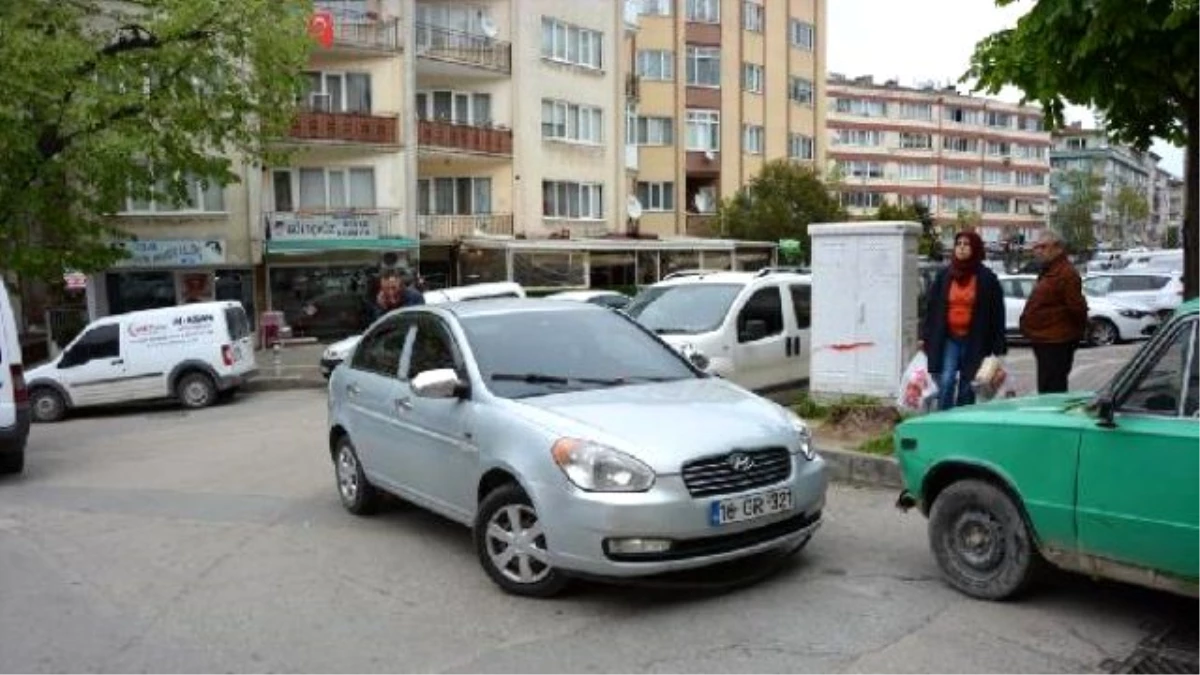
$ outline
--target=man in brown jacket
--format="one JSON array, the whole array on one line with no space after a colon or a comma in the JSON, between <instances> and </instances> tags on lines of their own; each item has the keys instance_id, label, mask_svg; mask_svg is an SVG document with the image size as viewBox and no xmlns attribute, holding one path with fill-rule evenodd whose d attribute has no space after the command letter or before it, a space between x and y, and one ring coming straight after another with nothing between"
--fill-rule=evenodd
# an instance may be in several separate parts
<instances>
[{"instance_id":1,"label":"man in brown jacket","mask_svg":"<svg viewBox=\"0 0 1200 675\"><path fill-rule=\"evenodd\" d=\"M1088 307L1082 292L1081 278L1068 259L1063 241L1058 234L1044 228L1033 248L1034 255L1042 266L1042 270L1020 318L1020 331L1032 343L1037 367L1037 386L1039 394L1066 392L1076 348L1085 335L1088 319Z\"/></svg>"}]
</instances>

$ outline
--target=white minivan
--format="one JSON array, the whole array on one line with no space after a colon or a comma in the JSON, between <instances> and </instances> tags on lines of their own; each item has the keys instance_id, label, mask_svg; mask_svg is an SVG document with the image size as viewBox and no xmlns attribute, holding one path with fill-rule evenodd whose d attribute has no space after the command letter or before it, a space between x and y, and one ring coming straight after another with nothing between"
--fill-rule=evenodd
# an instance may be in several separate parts
<instances>
[{"instance_id":1,"label":"white minivan","mask_svg":"<svg viewBox=\"0 0 1200 675\"><path fill-rule=\"evenodd\" d=\"M187 408L201 408L211 405L219 398L230 395L257 370L250 323L243 306L237 301L218 301L134 312L104 317L89 324L57 358L27 373L33 421L40 422L58 421L72 408L173 397Z\"/></svg>"},{"instance_id":2,"label":"white minivan","mask_svg":"<svg viewBox=\"0 0 1200 675\"><path fill-rule=\"evenodd\" d=\"M805 385L809 377L811 345L811 275L768 267L757 272L718 271L691 273L670 278L643 289L627 306L625 312L669 344L690 357L697 352L706 357L706 370L751 390L763 392Z\"/></svg>"},{"instance_id":3,"label":"white minivan","mask_svg":"<svg viewBox=\"0 0 1200 675\"><path fill-rule=\"evenodd\" d=\"M25 449L30 428L30 416L28 394L23 367L23 360L15 316L4 281L0 278L0 474L20 473L24 468Z\"/></svg>"}]
</instances>

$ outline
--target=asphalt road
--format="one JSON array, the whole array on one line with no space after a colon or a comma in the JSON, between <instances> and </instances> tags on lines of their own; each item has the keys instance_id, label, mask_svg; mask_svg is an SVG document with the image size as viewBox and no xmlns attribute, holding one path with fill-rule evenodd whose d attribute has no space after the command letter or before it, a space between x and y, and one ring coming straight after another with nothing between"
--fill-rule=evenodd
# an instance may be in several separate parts
<instances>
[{"instance_id":1,"label":"asphalt road","mask_svg":"<svg viewBox=\"0 0 1200 675\"><path fill-rule=\"evenodd\" d=\"M924 518L895 511L891 492L833 487L824 527L804 552L758 583L721 593L691 588L664 590L585 584L560 600L534 601L505 596L482 574L466 530L409 507L396 506L371 519L356 518L340 509L325 445L324 394L314 390L245 395L227 406L190 413L164 408L99 413L33 429L26 474L0 482L0 671L187 671L688 672L1061 672L1097 671L1104 659L1120 659L1166 618L1196 619L1196 602L1127 587L1061 576L1024 601L1000 605L969 600L943 585L927 549Z\"/></svg>"}]
</instances>

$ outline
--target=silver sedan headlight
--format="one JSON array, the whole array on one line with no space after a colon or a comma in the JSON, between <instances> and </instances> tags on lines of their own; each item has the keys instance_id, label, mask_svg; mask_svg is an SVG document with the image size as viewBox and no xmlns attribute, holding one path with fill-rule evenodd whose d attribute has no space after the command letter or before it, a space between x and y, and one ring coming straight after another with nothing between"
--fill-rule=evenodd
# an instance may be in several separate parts
<instances>
[{"instance_id":1,"label":"silver sedan headlight","mask_svg":"<svg viewBox=\"0 0 1200 675\"><path fill-rule=\"evenodd\" d=\"M799 437L800 452L807 460L811 461L816 458L816 453L812 443L812 439L811 432L806 422L798 415L792 411L788 411L789 415L789 420L793 429Z\"/></svg>"},{"instance_id":2,"label":"silver sedan headlight","mask_svg":"<svg viewBox=\"0 0 1200 675\"><path fill-rule=\"evenodd\" d=\"M655 481L655 473L649 466L631 456L604 445L589 441L571 438L562 438L554 443L551 453L555 462L573 484L583 490L597 492L642 492L650 489Z\"/></svg>"}]
</instances>

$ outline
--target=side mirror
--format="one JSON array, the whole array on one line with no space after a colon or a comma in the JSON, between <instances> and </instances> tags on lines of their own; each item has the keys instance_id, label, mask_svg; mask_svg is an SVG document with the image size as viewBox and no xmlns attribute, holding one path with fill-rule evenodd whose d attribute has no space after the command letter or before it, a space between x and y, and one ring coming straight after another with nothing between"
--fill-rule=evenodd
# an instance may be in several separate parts
<instances>
[{"instance_id":1,"label":"side mirror","mask_svg":"<svg viewBox=\"0 0 1200 675\"><path fill-rule=\"evenodd\" d=\"M752 342L760 340L767 336L767 325L765 321L758 319L751 319L746 322L739 337L741 342Z\"/></svg>"},{"instance_id":2,"label":"side mirror","mask_svg":"<svg viewBox=\"0 0 1200 675\"><path fill-rule=\"evenodd\" d=\"M421 372L413 378L411 386L416 395L425 398L445 399L458 397L464 394L466 390L466 384L460 381L456 372L452 369L436 369Z\"/></svg>"},{"instance_id":3,"label":"side mirror","mask_svg":"<svg viewBox=\"0 0 1200 675\"><path fill-rule=\"evenodd\" d=\"M1103 395L1097 399L1095 404L1098 418L1097 425L1103 428L1115 428L1115 408L1114 403L1111 397L1107 395Z\"/></svg>"},{"instance_id":4,"label":"side mirror","mask_svg":"<svg viewBox=\"0 0 1200 675\"><path fill-rule=\"evenodd\" d=\"M693 366L702 371L706 371L710 364L710 359L700 351L694 351L689 354L687 358Z\"/></svg>"}]
</instances>

